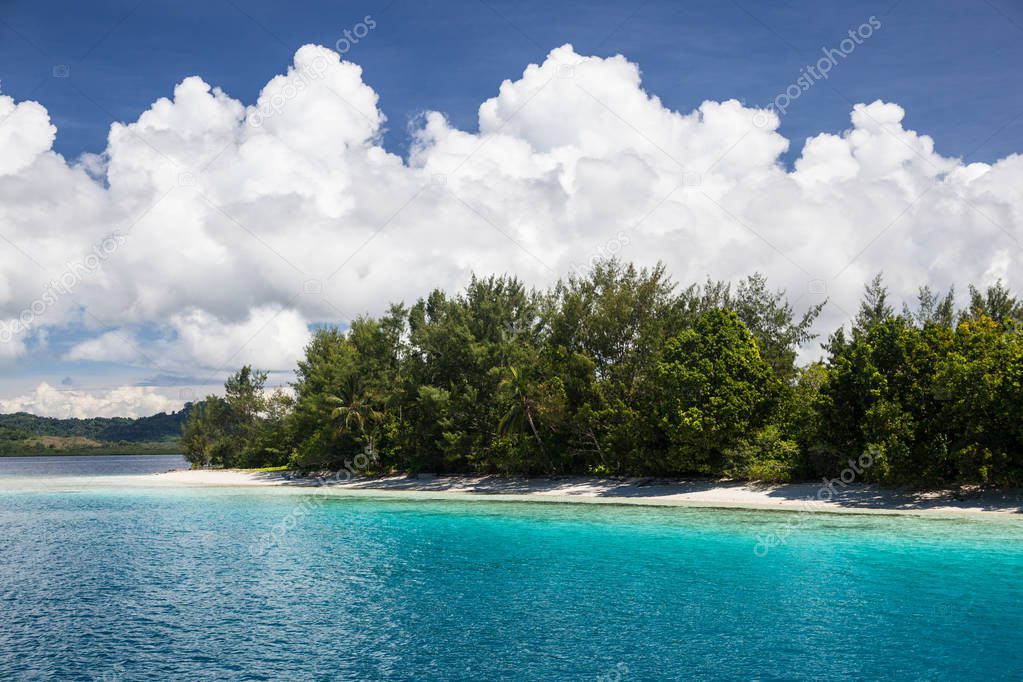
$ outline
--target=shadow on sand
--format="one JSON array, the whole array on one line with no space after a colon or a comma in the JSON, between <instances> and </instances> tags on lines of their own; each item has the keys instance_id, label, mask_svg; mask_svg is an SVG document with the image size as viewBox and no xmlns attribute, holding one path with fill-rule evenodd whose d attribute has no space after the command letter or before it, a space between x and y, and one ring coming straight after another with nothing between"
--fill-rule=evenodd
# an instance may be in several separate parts
<instances>
[{"instance_id":1,"label":"shadow on sand","mask_svg":"<svg viewBox=\"0 0 1023 682\"><path fill-rule=\"evenodd\" d=\"M460 475L440 476L428 474L349 478L345 472L302 475L286 472L261 472L252 474L257 480L272 484L308 487L326 486L362 490L465 493L488 495L539 495L544 496L641 500L705 504L709 506L776 504L780 508L803 508L815 510L864 510L906 512L934 510L991 511L1023 514L1023 490L956 490L922 491L905 488L885 488L869 484L830 482L773 485L727 480L685 480L642 478L602 478L578 476L535 478Z\"/></svg>"}]
</instances>

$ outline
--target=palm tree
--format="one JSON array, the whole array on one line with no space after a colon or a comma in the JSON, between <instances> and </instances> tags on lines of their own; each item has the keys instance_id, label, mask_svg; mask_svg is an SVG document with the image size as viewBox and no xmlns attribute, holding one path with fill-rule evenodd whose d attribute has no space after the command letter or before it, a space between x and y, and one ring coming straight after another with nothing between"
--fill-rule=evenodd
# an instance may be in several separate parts
<instances>
[{"instance_id":1,"label":"palm tree","mask_svg":"<svg viewBox=\"0 0 1023 682\"><path fill-rule=\"evenodd\" d=\"M510 431L523 431L527 423L542 453L543 451L543 442L536 427L533 416L534 409L529 394L531 386L525 376L517 368L508 367L509 376L502 380L501 388L511 393L512 399L508 410L499 422L498 429L500 433L506 433Z\"/></svg>"},{"instance_id":2,"label":"palm tree","mask_svg":"<svg viewBox=\"0 0 1023 682\"><path fill-rule=\"evenodd\" d=\"M342 434L355 431L365 435L369 442L370 451L374 450L373 426L383 418L384 414L374 407L375 397L372 392L366 389L358 378L354 377L343 385L339 395L326 397L328 402L336 405L331 414L331 418L340 422L338 432Z\"/></svg>"}]
</instances>

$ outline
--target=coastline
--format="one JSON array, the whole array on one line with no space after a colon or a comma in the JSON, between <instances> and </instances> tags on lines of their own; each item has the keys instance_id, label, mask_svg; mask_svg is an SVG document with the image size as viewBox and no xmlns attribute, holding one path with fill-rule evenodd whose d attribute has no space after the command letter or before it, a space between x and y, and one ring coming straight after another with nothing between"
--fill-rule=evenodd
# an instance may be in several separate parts
<instances>
[{"instance_id":1,"label":"coastline","mask_svg":"<svg viewBox=\"0 0 1023 682\"><path fill-rule=\"evenodd\" d=\"M96 448L76 450L72 449L58 449L42 451L21 451L10 453L0 453L0 459L34 458L51 457L97 457L120 456L140 457L176 455L180 454L181 448L177 445L166 448L155 448L151 450L141 451L136 447L112 448Z\"/></svg>"},{"instance_id":2,"label":"coastline","mask_svg":"<svg viewBox=\"0 0 1023 682\"><path fill-rule=\"evenodd\" d=\"M297 492L344 496L396 497L410 499L441 499L663 506L763 510L816 513L885 514L956 517L997 517L1023 520L1023 491L980 491L955 499L949 491L922 493L863 484L836 485L829 488L817 483L803 483L772 485L727 481L669 481L650 479L613 479L579 476L529 479L494 476L437 476L425 474L344 479L330 476L293 478L282 472L257 472L241 470L177 470L164 473L121 477L133 486L273 488Z\"/></svg>"}]
</instances>

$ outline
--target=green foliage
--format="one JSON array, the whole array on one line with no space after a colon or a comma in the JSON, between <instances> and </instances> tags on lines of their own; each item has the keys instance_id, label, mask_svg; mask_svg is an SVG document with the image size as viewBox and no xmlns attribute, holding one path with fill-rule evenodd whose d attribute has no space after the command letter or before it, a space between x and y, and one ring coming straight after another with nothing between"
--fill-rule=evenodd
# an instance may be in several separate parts
<instances>
[{"instance_id":1,"label":"green foliage","mask_svg":"<svg viewBox=\"0 0 1023 682\"><path fill-rule=\"evenodd\" d=\"M183 428L181 442L184 457L195 467L256 467L282 465L288 459L279 446L285 436L285 426L291 407L291 400L282 391L267 395L265 388L267 373L244 366L225 381L225 397L209 396L192 410Z\"/></svg>"},{"instance_id":2,"label":"green foliage","mask_svg":"<svg viewBox=\"0 0 1023 682\"><path fill-rule=\"evenodd\" d=\"M193 408L182 430L181 444L184 456L194 467L223 466L233 466L234 451L228 431L230 419L229 406L225 400L216 396L210 396Z\"/></svg>"},{"instance_id":3,"label":"green foliage","mask_svg":"<svg viewBox=\"0 0 1023 682\"><path fill-rule=\"evenodd\" d=\"M983 293L972 285L969 287L970 303L968 312L963 315L975 320L985 316L1003 326L1008 326L1012 323L1018 324L1023 317L1023 305L1014 298L999 279L995 285L988 287Z\"/></svg>"},{"instance_id":4,"label":"green foliage","mask_svg":"<svg viewBox=\"0 0 1023 682\"><path fill-rule=\"evenodd\" d=\"M756 431L752 438L745 437L738 440L737 444L725 452L724 474L729 477L779 483L792 481L798 471L800 448L796 442L783 438L780 427L772 424Z\"/></svg>"},{"instance_id":5,"label":"green foliage","mask_svg":"<svg viewBox=\"0 0 1023 682\"><path fill-rule=\"evenodd\" d=\"M279 467L326 470L347 467L361 453L372 452L374 471L489 472L506 474L719 475L776 482L841 474L851 460L870 452L870 464L857 473L858 479L895 484L1023 484L1023 341L1020 332L1020 304L1000 282L982 292L971 286L968 308L956 311L953 291L941 295L923 286L914 307L896 314L880 274L869 283L853 324L830 335L824 360L797 367L796 354L810 339L821 305L796 315L784 296L757 273L733 285L711 281L678 291L662 266L645 269L609 259L543 293L529 289L514 277L473 277L464 291L451 295L436 289L410 306L394 305L381 318L357 318L348 329L318 328L299 363L290 392L267 390L267 375L246 366L226 381L224 398L211 396L191 410L181 438L188 457L196 466ZM21 426L0 424L0 441Z\"/></svg>"},{"instance_id":6,"label":"green foliage","mask_svg":"<svg viewBox=\"0 0 1023 682\"><path fill-rule=\"evenodd\" d=\"M89 456L112 455L155 455L180 453L180 444L175 440L142 443L125 441L110 442L90 441L84 443L78 442L75 437L71 437L62 442L46 442L31 437L24 440L0 440L0 457L15 456ZM47 437L50 438L63 439L66 437Z\"/></svg>"},{"instance_id":7,"label":"green foliage","mask_svg":"<svg viewBox=\"0 0 1023 682\"><path fill-rule=\"evenodd\" d=\"M163 413L136 419L122 417L110 418L97 417L89 419L41 417L22 412L0 415L0 441L15 441L40 436L79 437L110 443L125 441L138 443L177 440L190 408L189 404L180 411L168 414Z\"/></svg>"},{"instance_id":8,"label":"green foliage","mask_svg":"<svg viewBox=\"0 0 1023 682\"><path fill-rule=\"evenodd\" d=\"M657 368L657 389L661 397L656 414L670 446L666 458L673 473L717 473L721 471L724 453L746 435L764 425L770 417L776 401L780 383L760 354L755 339L734 311L712 310L697 316L694 325L667 342L662 359Z\"/></svg>"},{"instance_id":9,"label":"green foliage","mask_svg":"<svg viewBox=\"0 0 1023 682\"><path fill-rule=\"evenodd\" d=\"M691 316L712 310L733 310L757 341L760 354L778 376L784 379L792 379L796 369L794 364L798 347L817 337L809 331L826 303L822 303L811 307L796 322L791 305L786 301L784 291L770 291L765 276L756 273L740 281L734 294L729 283L708 281L701 287L697 285L690 286L682 296L682 303Z\"/></svg>"},{"instance_id":10,"label":"green foliage","mask_svg":"<svg viewBox=\"0 0 1023 682\"><path fill-rule=\"evenodd\" d=\"M183 425L192 406L188 404L180 411L169 414L164 413L142 418L91 418L87 419L40 417L22 412L0 416L0 456L55 454L62 455L131 454L152 454L175 453L179 451L178 441Z\"/></svg>"},{"instance_id":11,"label":"green foliage","mask_svg":"<svg viewBox=\"0 0 1023 682\"><path fill-rule=\"evenodd\" d=\"M834 334L829 345L828 381L822 388L822 444L833 457L817 468L832 473L850 454L872 449L875 460L865 477L887 483L916 483L939 484L982 483L1017 485L1023 481L1023 443L1021 378L1023 374L1023 343L1016 324L1018 307L1000 283L983 295L972 287L970 308L953 317L948 295L938 304L928 290L921 290L920 313L894 316L888 308L881 317L861 313L849 339L843 334ZM875 280L864 309L885 296L880 280ZM954 317L961 321L952 328Z\"/></svg>"}]
</instances>

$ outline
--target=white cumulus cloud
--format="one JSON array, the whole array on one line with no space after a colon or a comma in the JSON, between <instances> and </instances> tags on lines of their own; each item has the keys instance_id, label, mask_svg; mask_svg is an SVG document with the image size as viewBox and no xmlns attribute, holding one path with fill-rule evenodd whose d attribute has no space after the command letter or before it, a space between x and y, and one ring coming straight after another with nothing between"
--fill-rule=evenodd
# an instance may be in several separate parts
<instances>
[{"instance_id":1,"label":"white cumulus cloud","mask_svg":"<svg viewBox=\"0 0 1023 682\"><path fill-rule=\"evenodd\" d=\"M138 387L128 386L97 392L73 390L60 390L43 381L31 393L7 399L0 400L0 413L28 412L35 415L62 418L114 417L142 417L164 412L171 412L182 408L182 401L161 395L153 387Z\"/></svg>"},{"instance_id":2,"label":"white cumulus cloud","mask_svg":"<svg viewBox=\"0 0 1023 682\"><path fill-rule=\"evenodd\" d=\"M359 66L320 46L300 48L289 71L271 78L255 102L246 104L197 77L186 78L133 122L112 125L104 153L69 162L51 150L55 131L43 106L0 97L0 215L0 312L0 329L12 329L65 271L117 232L120 246L45 306L0 352L10 362L26 355L25 334L65 327L84 329L87 337L68 351L68 360L128 363L176 373L212 371L249 362L280 371L295 361L314 321L344 322L361 313L380 313L389 301L415 298L433 287L458 288L472 273L514 273L541 287L605 254L647 264L662 260L680 280L735 279L759 270L801 307L831 299L819 326L826 331L854 312L864 282L883 269L896 298L911 298L920 284L987 284L1000 276L1017 289L1023 218L1023 158L1015 154L988 165L942 156L939 141L905 127L905 111L893 102L855 104L847 131L823 133L804 141L791 171L779 160L792 143L778 133L778 115L733 101L706 101L691 112L674 111L643 88L640 67L623 56L603 58L580 55L568 44L503 83L480 107L478 131L458 130L439 112L426 112L414 128L411 152L405 160L380 146L385 118Z\"/></svg>"}]
</instances>

